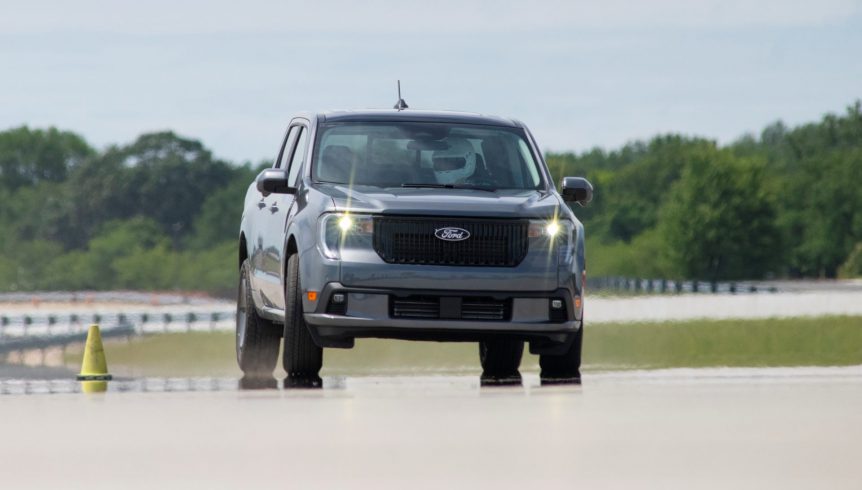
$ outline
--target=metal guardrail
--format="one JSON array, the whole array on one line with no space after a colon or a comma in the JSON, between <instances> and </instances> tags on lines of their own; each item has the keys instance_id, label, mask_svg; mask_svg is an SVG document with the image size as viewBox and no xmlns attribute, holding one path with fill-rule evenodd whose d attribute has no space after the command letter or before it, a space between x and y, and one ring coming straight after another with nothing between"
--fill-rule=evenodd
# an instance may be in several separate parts
<instances>
[{"instance_id":1,"label":"metal guardrail","mask_svg":"<svg viewBox=\"0 0 862 490\"><path fill-rule=\"evenodd\" d=\"M235 309L221 309L217 310L190 312L149 312L145 311L125 313L61 313L27 314L10 315L0 314L0 336L6 330L17 329L26 332L39 328L48 329L69 329L76 325L103 324L124 324L129 323L137 325L154 324L163 325L177 323L188 325L203 323L215 323L234 319Z\"/></svg>"},{"instance_id":2,"label":"metal guardrail","mask_svg":"<svg viewBox=\"0 0 862 490\"><path fill-rule=\"evenodd\" d=\"M51 335L31 335L10 337L0 340L0 354L5 354L11 352L39 349L56 346L61 346L86 342L87 332L82 332L73 332ZM129 337L135 335L135 328L131 325L122 325L102 331L102 338Z\"/></svg>"},{"instance_id":3,"label":"metal guardrail","mask_svg":"<svg viewBox=\"0 0 862 490\"><path fill-rule=\"evenodd\" d=\"M104 337L129 337L143 334L198 331L233 331L235 310L226 308L183 312L171 311L143 311L124 313L54 313L10 315L0 314L0 355L17 351L62 346L84 342L89 324L99 324ZM587 292L622 292L638 294L725 293L735 294L748 293L777 292L775 287L749 282L678 281L662 279L617 277L587 277ZM0 298L6 301L32 302L47 301L53 302L124 301L135 302L150 298L152 304L169 305L193 304L197 298L175 294L159 294L122 291L118 292L55 292L33 293L3 293Z\"/></svg>"},{"instance_id":4,"label":"metal guardrail","mask_svg":"<svg viewBox=\"0 0 862 490\"><path fill-rule=\"evenodd\" d=\"M103 314L95 313L81 314L77 313L28 315L0 315L0 354L25 350L64 346L85 341L89 324L100 324L102 337L130 337L144 334L199 331L225 331L234 329L235 310L217 310L204 312L165 312L151 313L147 312Z\"/></svg>"},{"instance_id":5,"label":"metal guardrail","mask_svg":"<svg viewBox=\"0 0 862 490\"><path fill-rule=\"evenodd\" d=\"M587 277L587 291L627 292L636 293L659 294L706 293L742 294L747 293L775 293L779 290L774 286L766 286L753 282L721 282L699 281L683 281L663 279L635 278L622 277Z\"/></svg>"},{"instance_id":6,"label":"metal guardrail","mask_svg":"<svg viewBox=\"0 0 862 490\"><path fill-rule=\"evenodd\" d=\"M57 302L86 304L95 303L132 303L144 305L148 304L157 305L199 305L211 303L215 300L207 295L191 292L182 293L172 292L120 291L29 291L25 292L0 292L0 303L22 303Z\"/></svg>"}]
</instances>

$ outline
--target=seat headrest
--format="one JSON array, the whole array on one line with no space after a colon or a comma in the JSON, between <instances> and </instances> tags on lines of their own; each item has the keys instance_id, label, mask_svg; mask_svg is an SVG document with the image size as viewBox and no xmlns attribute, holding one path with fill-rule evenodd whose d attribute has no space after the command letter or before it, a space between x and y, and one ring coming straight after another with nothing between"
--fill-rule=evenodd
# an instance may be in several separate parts
<instances>
[{"instance_id":1,"label":"seat headrest","mask_svg":"<svg viewBox=\"0 0 862 490\"><path fill-rule=\"evenodd\" d=\"M321 155L322 160L328 164L333 163L344 165L345 164L349 165L353 161L354 155L353 151L348 146L342 145L329 145L324 148Z\"/></svg>"}]
</instances>

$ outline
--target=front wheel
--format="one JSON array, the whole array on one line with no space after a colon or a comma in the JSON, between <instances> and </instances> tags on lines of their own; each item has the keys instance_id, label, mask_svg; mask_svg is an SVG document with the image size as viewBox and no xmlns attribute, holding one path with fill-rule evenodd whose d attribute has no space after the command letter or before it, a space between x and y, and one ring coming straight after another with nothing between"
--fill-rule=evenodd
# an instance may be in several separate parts
<instances>
[{"instance_id":1,"label":"front wheel","mask_svg":"<svg viewBox=\"0 0 862 490\"><path fill-rule=\"evenodd\" d=\"M285 313L283 366L289 378L317 379L322 365L323 349L315 344L303 317L302 293L299 272L299 258L296 253L289 257L287 267L287 275L285 283Z\"/></svg>"},{"instance_id":2,"label":"front wheel","mask_svg":"<svg viewBox=\"0 0 862 490\"><path fill-rule=\"evenodd\" d=\"M519 369L523 354L524 344L522 340L503 339L494 339L484 340L479 343L480 360L483 371L482 378L487 380L496 379L514 379L520 377Z\"/></svg>"},{"instance_id":3,"label":"front wheel","mask_svg":"<svg viewBox=\"0 0 862 490\"><path fill-rule=\"evenodd\" d=\"M242 263L238 288L235 343L237 360L239 367L246 376L253 378L271 376L277 362L280 337L280 333L276 325L258 315L255 308L249 282L250 268L249 260Z\"/></svg>"},{"instance_id":4,"label":"front wheel","mask_svg":"<svg viewBox=\"0 0 862 490\"><path fill-rule=\"evenodd\" d=\"M541 355L539 361L541 369L540 377L543 384L566 383L580 383L581 378L580 373L583 333L584 327L582 322L581 326L570 343L566 352L560 355Z\"/></svg>"}]
</instances>

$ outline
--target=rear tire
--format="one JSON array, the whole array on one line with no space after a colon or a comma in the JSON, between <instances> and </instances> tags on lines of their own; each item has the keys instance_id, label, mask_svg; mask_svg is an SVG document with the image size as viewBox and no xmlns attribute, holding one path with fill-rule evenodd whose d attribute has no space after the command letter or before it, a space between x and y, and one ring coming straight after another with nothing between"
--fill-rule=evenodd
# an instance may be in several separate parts
<instances>
[{"instance_id":1,"label":"rear tire","mask_svg":"<svg viewBox=\"0 0 862 490\"><path fill-rule=\"evenodd\" d=\"M299 272L299 258L296 253L289 257L287 267L287 275L285 283L285 313L284 336L283 366L289 378L297 378L316 379L322 366L323 349L315 344L303 317L302 293Z\"/></svg>"},{"instance_id":2,"label":"rear tire","mask_svg":"<svg viewBox=\"0 0 862 490\"><path fill-rule=\"evenodd\" d=\"M235 345L238 365L246 376L255 378L266 377L271 377L277 362L280 338L278 327L272 322L259 316L256 310L249 282L250 268L249 260L245 260L241 266L238 290Z\"/></svg>"},{"instance_id":3,"label":"rear tire","mask_svg":"<svg viewBox=\"0 0 862 490\"><path fill-rule=\"evenodd\" d=\"M520 378L519 369L523 354L524 346L524 342L520 340L504 339L483 340L479 344L480 361L483 369L482 378Z\"/></svg>"},{"instance_id":4,"label":"rear tire","mask_svg":"<svg viewBox=\"0 0 862 490\"><path fill-rule=\"evenodd\" d=\"M561 355L541 355L539 361L541 369L540 377L543 384L568 383L580 383L581 376L580 371L583 336L584 327L582 322L581 326L575 335L567 351Z\"/></svg>"}]
</instances>

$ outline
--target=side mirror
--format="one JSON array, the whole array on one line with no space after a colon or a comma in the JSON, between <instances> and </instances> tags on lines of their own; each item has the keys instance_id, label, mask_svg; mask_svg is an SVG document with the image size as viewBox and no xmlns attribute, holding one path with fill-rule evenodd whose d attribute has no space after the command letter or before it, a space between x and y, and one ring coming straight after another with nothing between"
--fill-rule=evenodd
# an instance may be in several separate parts
<instances>
[{"instance_id":1,"label":"side mirror","mask_svg":"<svg viewBox=\"0 0 862 490\"><path fill-rule=\"evenodd\" d=\"M561 191L564 201L569 202L576 202L582 206L584 206L592 200L593 194L593 187L587 179L580 177L564 177L561 184Z\"/></svg>"},{"instance_id":2,"label":"side mirror","mask_svg":"<svg viewBox=\"0 0 862 490\"><path fill-rule=\"evenodd\" d=\"M288 185L288 174L285 170L279 169L265 169L260 173L256 179L256 184L257 188L261 193L266 194L274 193L279 194L295 194L297 189Z\"/></svg>"}]
</instances>

